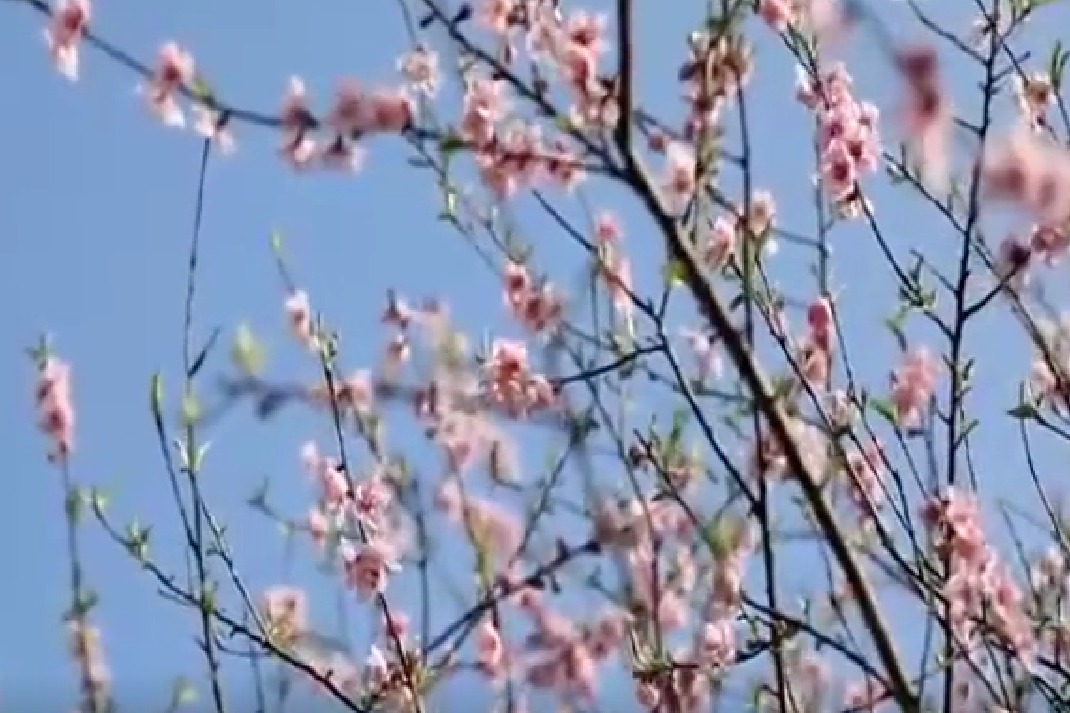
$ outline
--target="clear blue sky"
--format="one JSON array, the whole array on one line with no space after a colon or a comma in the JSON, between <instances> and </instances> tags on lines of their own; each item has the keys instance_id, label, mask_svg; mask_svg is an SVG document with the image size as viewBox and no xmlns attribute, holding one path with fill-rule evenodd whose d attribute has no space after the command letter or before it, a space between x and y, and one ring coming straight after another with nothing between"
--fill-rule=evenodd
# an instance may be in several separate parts
<instances>
[{"instance_id":1,"label":"clear blue sky","mask_svg":"<svg viewBox=\"0 0 1070 713\"><path fill-rule=\"evenodd\" d=\"M0 299L8 305L0 334L0 428L5 459L0 517L4 584L0 589L0 708L27 710L28 696L48 691L48 705L72 705L76 685L58 618L68 601L61 486L33 424L31 365L22 352L42 330L55 334L57 350L73 364L78 421L75 472L78 479L112 487L115 517L136 517L157 527L154 552L176 571L181 563L174 510L156 446L148 406L149 375L160 369L171 387L178 383L185 270L199 157L199 140L158 126L140 104L134 76L93 51L85 51L81 82L72 86L52 71L42 39L43 16L16 2L0 3L0 62L7 101L0 122L5 148L0 173ZM374 141L364 174L295 176L276 158L274 133L238 126L238 154L212 163L208 177L198 321L201 339L217 324L229 334L245 319L270 347L270 373L283 377L312 376L312 368L285 333L281 309L283 294L272 264L268 236L279 229L300 282L343 335L347 364L368 364L384 341L376 322L386 289L447 296L458 318L475 330L507 330L494 280L471 250L435 221L436 193L428 177L407 166L397 142ZM134 3L100 2L94 5L94 30L141 59L152 62L160 43L172 38L191 50L218 93L239 106L274 111L291 74L303 75L319 107L342 75L387 82L406 41L393 0ZM243 504L262 477L272 477L275 497L293 514L303 512L310 498L296 454L302 441L328 436L325 425L296 411L267 425L242 414L216 429L205 479L216 514L227 523L244 574L254 589L283 580L282 543L275 528ZM163 707L168 678L183 673L201 680L201 664L191 642L196 617L158 598L153 583L91 526L84 540L89 579L104 599L98 611L121 705ZM774 191L784 226L806 232L813 226L808 177L811 167L803 110L790 99L795 73L789 55L757 27L760 40L751 109L759 183ZM881 387L896 354L879 325L895 292L875 246L862 228L846 227L834 232L839 280L860 370ZM695 3L638 1L643 102L678 116L674 74ZM970 346L982 354L976 403L989 418L1012 404L1015 380L1028 369L1028 352L1003 317L976 326ZM929 211L881 186L876 193L878 216L896 244L946 256L952 239ZM983 423L978 451L990 493L1010 494L1024 477L1008 424ZM594 203L619 211L629 226L626 239L647 288L654 287L661 245L620 194L600 191ZM848 53L859 94L883 107L887 134L896 87L883 60L862 42ZM567 285L579 263L571 243L539 222L527 238ZM295 580L310 584L318 614L330 623L333 590L316 579L306 545L299 542ZM1070 17L1060 8L1030 34L1049 48L1053 29ZM952 11L929 0L934 17L965 19L973 3L959 0ZM805 273L786 246L779 267L789 284ZM876 0L887 17L905 19L905 6ZM534 448L529 470L542 461Z\"/></svg>"}]
</instances>

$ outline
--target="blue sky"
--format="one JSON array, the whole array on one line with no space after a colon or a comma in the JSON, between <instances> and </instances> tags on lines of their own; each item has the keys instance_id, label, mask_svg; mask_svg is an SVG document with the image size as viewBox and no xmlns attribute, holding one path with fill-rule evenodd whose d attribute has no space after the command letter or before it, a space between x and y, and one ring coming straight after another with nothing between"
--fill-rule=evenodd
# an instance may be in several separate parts
<instances>
[{"instance_id":1,"label":"blue sky","mask_svg":"<svg viewBox=\"0 0 1070 713\"><path fill-rule=\"evenodd\" d=\"M97 53L84 53L81 82L72 86L52 71L41 35L43 17L17 2L0 3L0 61L10 105L0 116L6 151L0 166L0 299L9 306L0 335L0 429L6 436L5 496L0 502L5 580L0 595L0 707L36 691L53 691L56 704L74 701L74 681L58 619L67 602L62 495L58 475L46 462L32 414L32 369L23 352L43 330L54 334L57 351L72 363L78 416L76 478L111 488L115 517L152 523L156 555L176 570L181 563L175 518L147 407L150 375L160 369L176 402L185 272L200 148L195 136L159 127L140 104L134 76ZM396 141L375 140L363 174L295 176L276 158L274 133L238 126L238 154L212 161L208 175L197 327L201 340L218 324L228 338L239 321L247 321L269 347L271 375L309 379L316 369L287 338L269 240L279 230L299 282L342 334L347 364L369 364L386 338L376 322L386 290L447 297L460 321L474 331L509 332L493 277L458 237L437 222L434 184L404 161L406 153ZM93 9L96 32L149 63L161 42L173 39L190 49L217 92L238 106L275 111L290 74L303 76L318 107L324 105L338 79L349 74L372 83L394 81L394 62L407 45L395 3L387 0L217 3L121 4L100 0ZM273 478L273 495L293 514L303 512L311 496L299 468L298 447L311 437L328 444L327 423L294 411L273 423L256 423L245 411L214 429L204 485L218 517L227 523L243 574L254 589L283 580L283 544L276 529L243 503L264 476ZM163 707L169 677L202 674L194 646L195 616L158 598L153 583L92 526L84 534L88 576L103 598L98 612L121 701ZM806 115L790 98L795 73L789 55L756 26L758 68L751 101L758 182L774 192L786 228L812 230ZM860 371L881 387L896 354L879 326L895 292L871 238L857 226L834 232L838 276ZM696 3L639 3L640 84L647 104L678 118L674 72L683 54L681 39L696 17ZM1003 316L977 322L969 346L982 357L977 407L990 418L1013 404L1016 379L1028 369L1028 352ZM929 210L875 182L878 217L904 254L912 245L945 257L954 244ZM984 422L978 452L992 497L1018 493L1022 462L1007 422ZM642 285L655 286L661 245L620 191L596 190L591 202L621 213ZM864 41L847 51L859 93L884 109L888 134L896 84L883 59ZM581 263L571 244L527 207L519 213L541 260L567 285ZM318 616L330 624L333 595L300 542L292 578L311 585ZM1070 14L1058 7L1029 32L1043 49ZM801 285L805 269L786 246L777 267L786 283ZM931 7L935 17L964 21L973 3L962 0L953 7ZM879 13L903 21L906 6L884 0ZM961 65L952 64L952 81L970 93ZM543 444L535 440L529 467L541 464Z\"/></svg>"}]
</instances>

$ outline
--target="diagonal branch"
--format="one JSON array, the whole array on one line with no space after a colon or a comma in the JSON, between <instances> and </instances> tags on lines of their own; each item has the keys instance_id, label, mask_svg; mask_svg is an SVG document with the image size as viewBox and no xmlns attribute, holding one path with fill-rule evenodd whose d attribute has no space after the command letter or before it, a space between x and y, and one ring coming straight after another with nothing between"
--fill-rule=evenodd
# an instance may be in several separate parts
<instances>
[{"instance_id":1,"label":"diagonal branch","mask_svg":"<svg viewBox=\"0 0 1070 713\"><path fill-rule=\"evenodd\" d=\"M883 618L872 590L812 472L802 455L784 414L778 405L764 375L739 331L734 327L726 309L703 274L700 262L672 217L665 211L647 169L633 152L628 151L624 157L631 184L657 224L665 239L667 252L682 268L683 280L701 312L715 329L749 390L753 393L759 409L768 422L776 439L782 444L790 470L798 474L798 481L820 529L826 538L858 604L862 619L872 637L892 688L892 694L903 712L918 713L920 705L901 663L888 627Z\"/></svg>"}]
</instances>

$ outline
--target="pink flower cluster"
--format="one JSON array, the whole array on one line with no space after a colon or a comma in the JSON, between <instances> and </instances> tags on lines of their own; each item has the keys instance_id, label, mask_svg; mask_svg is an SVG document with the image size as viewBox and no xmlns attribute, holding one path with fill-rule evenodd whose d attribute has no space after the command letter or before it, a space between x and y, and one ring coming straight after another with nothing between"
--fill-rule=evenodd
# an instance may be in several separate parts
<instances>
[{"instance_id":1,"label":"pink flower cluster","mask_svg":"<svg viewBox=\"0 0 1070 713\"><path fill-rule=\"evenodd\" d=\"M856 184L862 176L879 170L881 153L879 129L879 111L872 103L857 100L852 93L853 81L844 64L836 63L817 81L798 68L797 99L816 114L818 139L821 154L819 164L819 179L835 205L846 216L857 216L862 210L861 196Z\"/></svg>"},{"instance_id":2,"label":"pink flower cluster","mask_svg":"<svg viewBox=\"0 0 1070 713\"><path fill-rule=\"evenodd\" d=\"M1059 225L1070 217L1070 153L1028 128L1020 128L988 148L981 157L986 199L1014 204L1032 213L1040 224Z\"/></svg>"},{"instance_id":3,"label":"pink flower cluster","mask_svg":"<svg viewBox=\"0 0 1070 713\"><path fill-rule=\"evenodd\" d=\"M792 28L805 27L813 32L816 37L826 45L837 39L838 35L848 28L854 18L849 8L844 7L836 0L758 0L757 9L758 14L771 29L782 34L786 33Z\"/></svg>"},{"instance_id":4,"label":"pink flower cluster","mask_svg":"<svg viewBox=\"0 0 1070 713\"><path fill-rule=\"evenodd\" d=\"M385 591L389 574L398 570L398 533L388 515L394 497L382 471L377 470L367 477L353 482L352 487L342 464L334 459L321 455L314 443L309 442L302 448L302 460L305 468L319 486L320 494L317 505L310 511L308 526L313 539L321 548L333 533L338 536L339 549L347 585L365 599Z\"/></svg>"},{"instance_id":5,"label":"pink flower cluster","mask_svg":"<svg viewBox=\"0 0 1070 713\"><path fill-rule=\"evenodd\" d=\"M928 45L916 45L900 48L897 52L896 61L905 83L905 94L900 117L906 137L916 147L924 178L934 186L942 188L946 182L948 169L947 145L953 117L949 100L942 86L936 49Z\"/></svg>"},{"instance_id":6,"label":"pink flower cluster","mask_svg":"<svg viewBox=\"0 0 1070 713\"><path fill-rule=\"evenodd\" d=\"M464 495L459 481L455 475L443 480L436 492L435 505L452 524L463 529L468 537L474 540L473 545L485 551L494 562L512 562L521 543L521 527L516 517L509 511L492 501Z\"/></svg>"},{"instance_id":7,"label":"pink flower cluster","mask_svg":"<svg viewBox=\"0 0 1070 713\"><path fill-rule=\"evenodd\" d=\"M527 660L525 678L534 689L554 692L565 700L593 701L598 689L600 665L606 662L623 641L627 627L627 616L620 612L613 611L588 624L580 624L553 611L539 599L534 599L529 611L534 630L526 639L525 650Z\"/></svg>"},{"instance_id":8,"label":"pink flower cluster","mask_svg":"<svg viewBox=\"0 0 1070 713\"><path fill-rule=\"evenodd\" d=\"M835 332L835 322L831 302L826 298L819 298L809 305L806 312L807 332L797 348L801 370L808 382L826 389L829 384L831 372Z\"/></svg>"},{"instance_id":9,"label":"pink flower cluster","mask_svg":"<svg viewBox=\"0 0 1070 713\"><path fill-rule=\"evenodd\" d=\"M340 555L344 569L344 579L347 586L365 600L385 592L390 575L400 571L399 551L387 537L376 536L366 542L354 542L350 540L343 540L340 545Z\"/></svg>"},{"instance_id":10,"label":"pink flower cluster","mask_svg":"<svg viewBox=\"0 0 1070 713\"><path fill-rule=\"evenodd\" d=\"M891 373L891 398L898 422L903 428L912 429L919 427L922 422L922 417L934 392L937 373L937 362L926 347L919 347L907 353L902 364Z\"/></svg>"},{"instance_id":11,"label":"pink flower cluster","mask_svg":"<svg viewBox=\"0 0 1070 713\"><path fill-rule=\"evenodd\" d=\"M515 606L531 620L532 628L520 646L509 646L502 632L490 617L484 618L475 630L475 653L477 669L495 685L500 685L509 676L519 676L534 689L551 693L568 702L592 701L598 690L599 670L619 649L625 637L631 619L626 613L614 608L606 611L585 622L565 617L550 608L538 590L528 587L520 587L507 600L508 605ZM505 586L512 586L513 579L507 574L504 579Z\"/></svg>"},{"instance_id":12,"label":"pink flower cluster","mask_svg":"<svg viewBox=\"0 0 1070 713\"><path fill-rule=\"evenodd\" d=\"M662 183L662 187L667 209L672 212L677 213L683 212L693 199L698 188L697 163L693 148L690 144L679 141L672 141L665 147L665 154L666 158Z\"/></svg>"},{"instance_id":13,"label":"pink flower cluster","mask_svg":"<svg viewBox=\"0 0 1070 713\"><path fill-rule=\"evenodd\" d=\"M112 676L104 654L101 632L98 628L82 620L75 619L67 623L67 630L69 638L69 649L72 657L82 672L82 694L87 702L92 702L87 705L88 710L98 710L103 708L100 702L106 700L110 692L112 684Z\"/></svg>"},{"instance_id":14,"label":"pink flower cluster","mask_svg":"<svg viewBox=\"0 0 1070 713\"><path fill-rule=\"evenodd\" d=\"M998 268L1002 277L1016 276L1018 284L1024 284L1028 277L1027 272L1036 256L1049 266L1057 264L1070 248L1070 232L1066 228L1070 215L1070 155L1064 147L1055 145L1030 127L1022 127L985 150L981 158L981 167L985 198L991 201L1010 204L1026 211L1034 222L1027 237L1012 234L1000 245Z\"/></svg>"},{"instance_id":15,"label":"pink flower cluster","mask_svg":"<svg viewBox=\"0 0 1070 713\"><path fill-rule=\"evenodd\" d=\"M884 461L882 444L873 440L861 450L848 454L846 465L850 499L858 511L860 520L865 524L872 523L885 499L883 480Z\"/></svg>"},{"instance_id":16,"label":"pink flower cluster","mask_svg":"<svg viewBox=\"0 0 1070 713\"><path fill-rule=\"evenodd\" d=\"M309 107L306 87L300 78L292 77L279 116L283 134L280 153L293 168L302 170L318 166L346 170L356 170L362 165L364 150L355 143L364 136L379 133L401 133L411 128L415 119L415 102L405 89L381 88L367 91L354 80L349 79L340 83L333 103L322 123L322 127L334 133L330 141L319 141L314 134L320 124Z\"/></svg>"},{"instance_id":17,"label":"pink flower cluster","mask_svg":"<svg viewBox=\"0 0 1070 713\"><path fill-rule=\"evenodd\" d=\"M595 219L596 246L598 253L598 264L595 272L607 291L615 310L626 318L631 318L633 311L633 287L631 262L625 253L621 244L623 235L619 219L610 212L602 212Z\"/></svg>"},{"instance_id":18,"label":"pink flower cluster","mask_svg":"<svg viewBox=\"0 0 1070 713\"><path fill-rule=\"evenodd\" d=\"M736 527L722 529L719 555L714 563L712 581L702 620L698 624L690 648L675 653L672 660L680 663L671 672L640 676L635 693L640 704L653 713L667 709L696 713L709 705L708 674L721 672L734 663L738 652L736 626L742 599L742 582L745 565L756 544L756 532L749 524L739 523ZM682 550L676 559L676 570L683 591L690 590L694 576L694 565Z\"/></svg>"},{"instance_id":19,"label":"pink flower cluster","mask_svg":"<svg viewBox=\"0 0 1070 713\"><path fill-rule=\"evenodd\" d=\"M1064 412L1070 402L1070 387L1066 382L1066 374L1070 373L1070 314L1066 314L1056 321L1038 320L1038 328L1047 350L1047 355L1038 349L1032 363L1028 384L1032 399L1036 405L1049 405ZM1051 359L1050 365L1047 357Z\"/></svg>"},{"instance_id":20,"label":"pink flower cluster","mask_svg":"<svg viewBox=\"0 0 1070 713\"><path fill-rule=\"evenodd\" d=\"M50 458L63 460L73 451L75 417L71 394L70 366L54 356L47 356L39 368L36 390L36 404L39 428L51 440L53 447Z\"/></svg>"},{"instance_id":21,"label":"pink flower cluster","mask_svg":"<svg viewBox=\"0 0 1070 713\"><path fill-rule=\"evenodd\" d=\"M657 620L659 628L667 634L683 629L690 623L690 605L699 582L697 562L691 545L695 532L691 518L678 504L669 500L604 501L594 515L595 537L604 546L618 550L627 566L633 598L631 610L639 631L644 620ZM650 712L668 709L691 712L701 710L708 701L708 674L719 672L734 663L737 651L735 623L742 601L742 585L745 566L756 545L757 532L748 522L731 522L726 518L717 530L717 549L701 618L697 623L690 645L672 653L672 659L679 665L672 671L638 671L636 694L640 703Z\"/></svg>"},{"instance_id":22,"label":"pink flower cluster","mask_svg":"<svg viewBox=\"0 0 1070 713\"><path fill-rule=\"evenodd\" d=\"M209 95L205 95L203 87L199 87L194 60L191 54L173 42L166 42L160 49L155 70L147 86L140 87L150 111L167 127L185 128L187 121L178 99L186 92L196 97L191 109L193 117L193 129L199 134L215 142L225 154L232 152L235 145L233 137L227 128L222 113L215 108Z\"/></svg>"},{"instance_id":23,"label":"pink flower cluster","mask_svg":"<svg viewBox=\"0 0 1070 713\"><path fill-rule=\"evenodd\" d=\"M1014 77L1014 89L1016 101L1020 114L1030 127L1037 129L1042 129L1047 127L1046 111L1054 103L1056 97L1050 76L1045 72L1034 72L1028 75Z\"/></svg>"},{"instance_id":24,"label":"pink flower cluster","mask_svg":"<svg viewBox=\"0 0 1070 713\"><path fill-rule=\"evenodd\" d=\"M741 88L747 85L753 72L753 61L751 49L747 43L723 33L704 31L693 32L688 39L689 55L679 70L678 76L684 84L683 95L688 111L684 126L684 138L690 141L696 140L717 126L724 107L733 104Z\"/></svg>"},{"instance_id":25,"label":"pink flower cluster","mask_svg":"<svg viewBox=\"0 0 1070 713\"><path fill-rule=\"evenodd\" d=\"M537 284L526 267L518 262L508 261L504 271L504 300L512 315L524 328L536 334L544 334L558 326L562 318L564 309L564 299L553 284L548 281Z\"/></svg>"},{"instance_id":26,"label":"pink flower cluster","mask_svg":"<svg viewBox=\"0 0 1070 713\"><path fill-rule=\"evenodd\" d=\"M754 192L749 202L748 211L740 209L724 214L717 215L700 239L701 250L700 254L706 268L712 271L718 271L730 264L736 253L738 243L744 239L750 240L753 245L771 252L776 249L776 244L771 235L776 215L775 199L771 193L763 190Z\"/></svg>"},{"instance_id":27,"label":"pink flower cluster","mask_svg":"<svg viewBox=\"0 0 1070 713\"><path fill-rule=\"evenodd\" d=\"M517 119L506 123L509 107L505 83L500 80L471 76L466 83L460 125L460 138L474 151L476 165L485 184L498 198L509 198L522 189L532 187L545 180L551 180L567 190L575 187L584 177L582 163L563 138L557 137L547 145L540 126Z\"/></svg>"},{"instance_id":28,"label":"pink flower cluster","mask_svg":"<svg viewBox=\"0 0 1070 713\"><path fill-rule=\"evenodd\" d=\"M557 402L555 390L546 377L533 371L528 361L527 347L522 342L498 339L492 343L490 355L484 368L486 393L490 404L500 409L513 418L524 417L541 410L552 408Z\"/></svg>"},{"instance_id":29,"label":"pink flower cluster","mask_svg":"<svg viewBox=\"0 0 1070 713\"><path fill-rule=\"evenodd\" d=\"M287 586L276 586L265 591L261 598L260 613L274 640L287 645L293 645L297 639L308 631L309 625L307 596L303 590Z\"/></svg>"},{"instance_id":30,"label":"pink flower cluster","mask_svg":"<svg viewBox=\"0 0 1070 713\"><path fill-rule=\"evenodd\" d=\"M700 382L720 378L724 370L724 362L722 354L714 345L714 337L706 332L693 329L686 328L681 331L681 335L693 354L697 368L697 377Z\"/></svg>"},{"instance_id":31,"label":"pink flower cluster","mask_svg":"<svg viewBox=\"0 0 1070 713\"><path fill-rule=\"evenodd\" d=\"M604 36L607 25L606 16L577 9L565 20L557 3L550 0L482 0L478 13L481 24L503 43L502 56L506 64L511 64L518 54L517 41L522 39L529 54L536 62L548 67L549 72L562 78L573 99L570 117L575 125L587 127L613 127L619 119L619 109L612 88L600 78L598 68L600 59L609 48Z\"/></svg>"},{"instance_id":32,"label":"pink flower cluster","mask_svg":"<svg viewBox=\"0 0 1070 713\"><path fill-rule=\"evenodd\" d=\"M829 464L828 439L821 429L799 417L792 417L787 424L807 470L812 477L819 478L823 477ZM795 477L801 474L789 472L789 463L781 441L769 433L763 433L761 439L755 443L752 464L752 476L759 478L763 478L772 483L787 477Z\"/></svg>"},{"instance_id":33,"label":"pink flower cluster","mask_svg":"<svg viewBox=\"0 0 1070 713\"><path fill-rule=\"evenodd\" d=\"M419 687L423 663L420 649L411 639L409 618L401 612L383 613L379 634L374 638L364 662L359 664L348 655L334 648L324 650L313 647L304 652L305 661L319 677L317 689L322 687L320 681L330 681L333 687L353 700L375 700L387 710L398 711L416 711L409 682L413 681ZM406 663L403 668L397 649L401 646Z\"/></svg>"},{"instance_id":34,"label":"pink flower cluster","mask_svg":"<svg viewBox=\"0 0 1070 713\"><path fill-rule=\"evenodd\" d=\"M950 487L942 497L934 497L926 502L921 513L923 521L930 533L937 553L949 561L951 574L944 587L944 595L950 604L950 621L960 646L968 650L980 644L987 624L1020 659L1027 666L1031 664L1036 648L1036 643L1022 592L998 554L987 542L976 497Z\"/></svg>"}]
</instances>

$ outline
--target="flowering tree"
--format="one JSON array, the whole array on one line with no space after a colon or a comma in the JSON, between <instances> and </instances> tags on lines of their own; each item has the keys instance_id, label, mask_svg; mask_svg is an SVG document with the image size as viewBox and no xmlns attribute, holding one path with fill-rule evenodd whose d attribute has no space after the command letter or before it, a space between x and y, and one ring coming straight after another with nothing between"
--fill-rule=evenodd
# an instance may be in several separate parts
<instances>
[{"instance_id":1,"label":"flowering tree","mask_svg":"<svg viewBox=\"0 0 1070 713\"><path fill-rule=\"evenodd\" d=\"M102 491L78 481L71 368L46 339L35 350L39 420L67 493L71 602L66 617L86 713L114 708L106 650L94 621L93 563L80 557L79 535L88 520L103 530L164 596L193 613L206 671L203 692L218 713L235 706L236 670L251 670L261 711L301 689L354 711L429 711L454 705L443 692L457 679L480 710L640 710L675 713L756 706L768 711L1021 711L1070 706L1067 527L1036 453L1070 442L1070 321L1060 317L1046 278L1070 246L1070 117L1058 91L1069 54L1059 45L1022 52L1048 1L964 0L977 22L962 28L914 0L899 7L912 24L893 28L879 8L832 0L729 0L693 4L695 26L675 56L680 106L656 108L644 102L635 0L588 8L554 0L395 0L411 46L399 49L397 82L383 89L346 79L319 112L299 78L291 78L276 111L232 105L185 47L168 41L147 64L108 42L88 0L12 0L43 17L48 50L59 74L77 81L85 52L96 52L135 74L147 112L165 126L194 131L203 138L185 317L182 384L151 383L151 412L183 537L184 563L159 558L148 526L120 522ZM345 342L293 275L275 238L286 324L319 376L310 384L265 374L262 346L246 325L235 330L230 365L218 382L205 378L219 340L197 340L195 308L204 172L215 156L232 154L251 126L277 132L280 170L372 172L366 157L379 143L400 142L411 154L412 172L439 189L441 225L487 262L512 329L479 343L442 299L387 294L380 324L389 337L380 362L352 371ZM249 502L328 568L346 590L343 609L375 613L378 628L359 646L311 624L316 600L296 581L254 592L241 575L230 537L200 486L213 427L234 405L251 402L263 420L305 408L321 414L334 436L293 454L316 488L309 503L276 502L264 487ZM811 205L813 229L790 228L757 167L749 107L758 41L773 47L798 73L791 110L813 152L812 174L789 177ZM842 59L858 41L877 48L896 99L888 122ZM573 247L583 281L570 291L568 268L540 259L540 243L524 243L517 206L555 240ZM984 354L970 345L981 325L1029 345L1033 362L1004 364L992 395L977 397L1008 353ZM933 228L918 244L889 235L881 205L887 199L924 213ZM979 437L1024 454L1013 474L992 472L978 456ZM872 250L885 287L834 256L845 240ZM985 495L1000 477L1031 488L1018 512ZM656 265L632 264L638 243L655 245ZM874 337L872 304L880 303L887 342Z\"/></svg>"}]
</instances>

